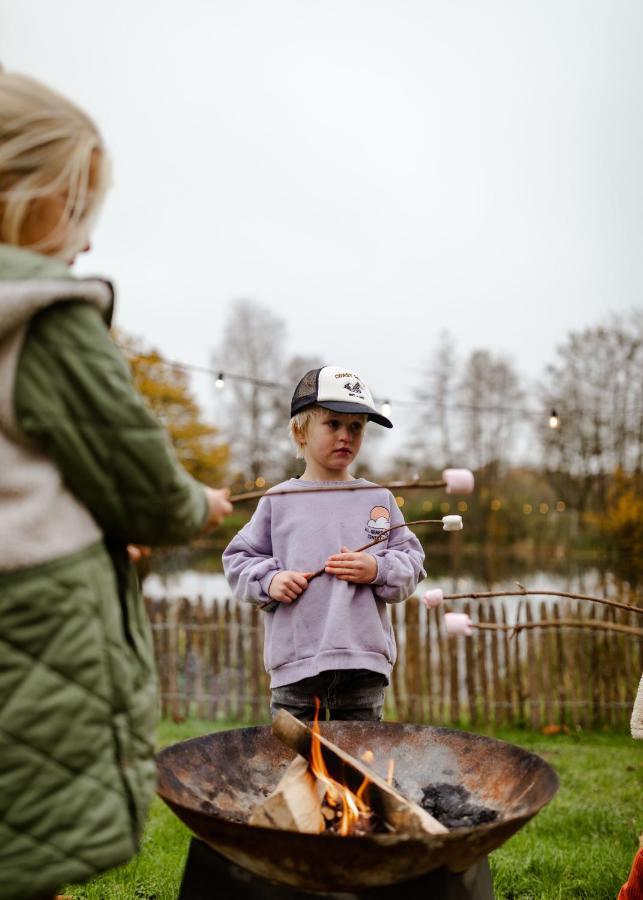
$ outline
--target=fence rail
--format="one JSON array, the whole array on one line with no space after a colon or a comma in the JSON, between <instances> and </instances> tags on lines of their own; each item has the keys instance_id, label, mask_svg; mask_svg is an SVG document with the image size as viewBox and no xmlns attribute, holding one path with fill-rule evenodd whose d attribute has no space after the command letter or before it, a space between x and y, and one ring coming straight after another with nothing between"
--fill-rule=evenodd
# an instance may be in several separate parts
<instances>
[{"instance_id":1,"label":"fence rail","mask_svg":"<svg viewBox=\"0 0 643 900\"><path fill-rule=\"evenodd\" d=\"M385 718L401 721L477 725L527 725L536 729L548 725L576 728L625 727L643 666L643 640L634 636L605 631L568 628L527 629L512 637L507 631L478 630L468 639L447 637L441 609L428 611L415 597L403 604L389 607L398 645L398 658L387 694ZM263 614L254 607L231 599L206 606L201 598L147 601L154 640L163 714L178 721L191 717L256 723L269 717L269 686L263 663ZM496 602L453 602L452 609L469 613L474 621L507 624L520 620L546 622L552 619L569 618L635 625L630 613L606 607L597 608L582 602Z\"/></svg>"}]
</instances>

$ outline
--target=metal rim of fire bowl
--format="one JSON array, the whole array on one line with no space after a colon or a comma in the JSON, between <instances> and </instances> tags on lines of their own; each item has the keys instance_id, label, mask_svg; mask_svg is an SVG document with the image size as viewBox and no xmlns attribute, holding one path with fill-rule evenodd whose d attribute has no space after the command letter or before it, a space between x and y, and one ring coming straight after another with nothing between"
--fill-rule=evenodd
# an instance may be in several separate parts
<instances>
[{"instance_id":1,"label":"metal rim of fire bowl","mask_svg":"<svg viewBox=\"0 0 643 900\"><path fill-rule=\"evenodd\" d=\"M504 843L550 801L560 784L552 767L539 756L513 744L459 730L420 725L362 722L322 722L321 732L356 756L369 749L375 753L374 771L385 774L388 757L396 758L396 785L409 799L420 801L422 786L440 782L464 785L474 801L499 811L498 820L487 824L450 830L447 834L411 838L401 834L374 834L356 837L305 834L251 826L245 822L253 807L272 791L294 754L271 734L270 726L256 726L217 732L170 745L157 753L158 793L179 818L202 840L233 862L262 877L303 889L323 891L362 890L417 878L441 866L453 871L464 871Z\"/></svg>"}]
</instances>

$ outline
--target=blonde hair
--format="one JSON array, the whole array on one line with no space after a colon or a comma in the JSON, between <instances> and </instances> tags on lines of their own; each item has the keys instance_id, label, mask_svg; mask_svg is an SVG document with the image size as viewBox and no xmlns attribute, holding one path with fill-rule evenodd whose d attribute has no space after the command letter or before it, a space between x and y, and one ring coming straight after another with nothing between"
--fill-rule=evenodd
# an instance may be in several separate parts
<instances>
[{"instance_id":1,"label":"blonde hair","mask_svg":"<svg viewBox=\"0 0 643 900\"><path fill-rule=\"evenodd\" d=\"M66 207L61 218L48 235L27 249L65 259L72 257L86 245L108 183L108 165L101 136L95 124L81 109L61 95L35 80L23 75L5 72L0 65L0 204L3 208L0 223L0 241L19 245L21 232L34 200L59 192L67 191ZM101 154L96 185L91 189L90 182L93 156L97 151Z\"/></svg>"},{"instance_id":2,"label":"blonde hair","mask_svg":"<svg viewBox=\"0 0 643 900\"><path fill-rule=\"evenodd\" d=\"M295 414L290 420L289 425L289 434L292 442L295 448L295 459L304 459L303 444L302 440L306 437L309 424L314 418L319 418L324 411L322 407L316 405L312 405Z\"/></svg>"},{"instance_id":3,"label":"blonde hair","mask_svg":"<svg viewBox=\"0 0 643 900\"><path fill-rule=\"evenodd\" d=\"M295 458L300 459L305 459L303 447L305 439L310 422L324 414L332 411L318 405L311 405L297 413L290 419L289 426L289 434L292 442L295 448ZM368 419L367 414L355 414L366 423ZM344 412L337 415L346 415Z\"/></svg>"}]
</instances>

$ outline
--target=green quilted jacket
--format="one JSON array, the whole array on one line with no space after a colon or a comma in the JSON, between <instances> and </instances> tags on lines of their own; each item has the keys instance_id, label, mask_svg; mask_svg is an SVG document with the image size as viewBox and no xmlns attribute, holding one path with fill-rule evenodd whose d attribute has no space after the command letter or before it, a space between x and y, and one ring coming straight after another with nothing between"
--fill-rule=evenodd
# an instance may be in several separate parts
<instances>
[{"instance_id":1,"label":"green quilted jacket","mask_svg":"<svg viewBox=\"0 0 643 900\"><path fill-rule=\"evenodd\" d=\"M157 712L156 686L150 632L136 577L127 557L126 543L171 544L187 540L201 529L208 515L204 489L179 467L166 435L133 388L127 366L109 336L105 321L111 313L111 287L102 281L74 279L64 264L0 243L0 897L9 900L52 894L65 883L85 880L106 869L127 861L136 851L154 786L153 746Z\"/></svg>"}]
</instances>

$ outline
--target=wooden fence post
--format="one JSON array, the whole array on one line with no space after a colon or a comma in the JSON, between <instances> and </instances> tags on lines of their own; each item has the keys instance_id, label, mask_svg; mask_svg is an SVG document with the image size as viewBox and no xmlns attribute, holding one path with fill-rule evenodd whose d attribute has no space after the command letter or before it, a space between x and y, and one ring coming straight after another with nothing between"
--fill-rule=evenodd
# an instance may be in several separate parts
<instances>
[{"instance_id":1,"label":"wooden fence post","mask_svg":"<svg viewBox=\"0 0 643 900\"><path fill-rule=\"evenodd\" d=\"M551 667L550 642L549 629L538 630L539 657L540 683L543 696L544 722L547 726L554 722L554 706L552 690L553 685ZM541 602L535 613L545 625L549 618L546 602Z\"/></svg>"},{"instance_id":2,"label":"wooden fence post","mask_svg":"<svg viewBox=\"0 0 643 900\"><path fill-rule=\"evenodd\" d=\"M223 613L223 661L222 684L225 692L224 699L224 716L227 721L232 720L233 703L232 688L233 684L231 675L232 669L231 663L232 653L232 632L231 623L232 619L231 606L231 601L228 597L225 602Z\"/></svg>"},{"instance_id":3,"label":"wooden fence post","mask_svg":"<svg viewBox=\"0 0 643 900\"><path fill-rule=\"evenodd\" d=\"M437 636L436 647L438 654L438 717L440 723L444 723L446 719L447 699L447 663L446 659L448 650L447 645L448 638L445 633L443 616L438 608L430 611L433 615L436 626L436 632Z\"/></svg>"},{"instance_id":4,"label":"wooden fence post","mask_svg":"<svg viewBox=\"0 0 643 900\"><path fill-rule=\"evenodd\" d=\"M567 700L570 674L568 670L565 651L565 643L562 629L557 628L553 634L553 638L555 642L555 654L556 662L555 666L558 703L558 720L560 725L566 725L568 719ZM558 603L555 603L553 609L554 618L558 619L562 617L561 609Z\"/></svg>"},{"instance_id":5,"label":"wooden fence post","mask_svg":"<svg viewBox=\"0 0 643 900\"><path fill-rule=\"evenodd\" d=\"M525 636L527 651L528 689L527 694L529 709L529 721L532 728L538 729L540 725L540 680L538 674L538 664L534 631L531 629L525 629ZM525 608L527 623L534 621L529 604Z\"/></svg>"},{"instance_id":6,"label":"wooden fence post","mask_svg":"<svg viewBox=\"0 0 643 900\"><path fill-rule=\"evenodd\" d=\"M194 634L193 647L197 667L195 676L196 713L199 719L204 719L206 715L205 690L205 679L207 668L207 659L205 651L208 633L203 598L199 595L193 620L196 626Z\"/></svg>"},{"instance_id":7,"label":"wooden fence post","mask_svg":"<svg viewBox=\"0 0 643 900\"><path fill-rule=\"evenodd\" d=\"M437 646L438 637L436 632L435 640L433 637L434 632L432 610L425 608L425 674L427 689L428 720L432 725L435 721L435 716L434 695L436 675L434 668L434 658L433 647Z\"/></svg>"},{"instance_id":8,"label":"wooden fence post","mask_svg":"<svg viewBox=\"0 0 643 900\"><path fill-rule=\"evenodd\" d=\"M260 614L256 604L251 604L250 629L251 683L251 701L252 717L253 723L257 722L260 716L262 686L260 678L260 660L259 633L260 623L259 618Z\"/></svg>"},{"instance_id":9,"label":"wooden fence post","mask_svg":"<svg viewBox=\"0 0 643 900\"><path fill-rule=\"evenodd\" d=\"M501 679L500 668L500 649L502 640L502 636L500 632L491 632L489 638L491 645L491 684L492 694L491 703L494 725L498 726L502 723L504 712L504 700L502 687L503 683ZM489 622L496 624L496 613L493 605L490 605L488 612Z\"/></svg>"},{"instance_id":10,"label":"wooden fence post","mask_svg":"<svg viewBox=\"0 0 643 900\"><path fill-rule=\"evenodd\" d=\"M458 658L459 648L457 639L452 637L447 637L448 647L449 683L449 691L450 701L449 705L450 717L451 724L458 724L460 719L459 665Z\"/></svg>"},{"instance_id":11,"label":"wooden fence post","mask_svg":"<svg viewBox=\"0 0 643 900\"><path fill-rule=\"evenodd\" d=\"M422 716L422 704L420 674L420 645L419 622L419 606L416 598L410 598L404 603L405 613L405 632L406 644L403 662L407 703L406 716L410 721L419 722Z\"/></svg>"},{"instance_id":12,"label":"wooden fence post","mask_svg":"<svg viewBox=\"0 0 643 900\"><path fill-rule=\"evenodd\" d=\"M474 645L472 640L466 640L465 645L465 680L467 693L468 709L470 724L474 727L478 721L478 711L476 690L475 667L475 654ZM469 615L471 614L471 605L467 602L464 606L464 612Z\"/></svg>"},{"instance_id":13,"label":"wooden fence post","mask_svg":"<svg viewBox=\"0 0 643 900\"><path fill-rule=\"evenodd\" d=\"M234 607L233 628L236 662L236 667L235 675L237 699L236 708L236 721L242 722L245 721L247 715L246 690L246 663L245 656L244 625L242 617L242 604L237 602Z\"/></svg>"},{"instance_id":14,"label":"wooden fence post","mask_svg":"<svg viewBox=\"0 0 643 900\"><path fill-rule=\"evenodd\" d=\"M401 688L400 667L396 664L393 668L391 682L395 708L395 717L397 721L406 721L406 709L403 701ZM391 604L391 619L394 632L397 634L398 630L398 621L400 617L398 614L398 604Z\"/></svg>"},{"instance_id":15,"label":"wooden fence post","mask_svg":"<svg viewBox=\"0 0 643 900\"><path fill-rule=\"evenodd\" d=\"M505 721L512 725L516 725L520 717L519 703L520 687L520 676L519 667L514 665L514 656L512 642L509 632L506 628L503 632L504 655L505 663L505 693L507 704ZM502 603L500 609L502 625L507 626L509 622L506 604Z\"/></svg>"},{"instance_id":16,"label":"wooden fence post","mask_svg":"<svg viewBox=\"0 0 643 900\"><path fill-rule=\"evenodd\" d=\"M220 674L220 646L221 642L220 619L220 602L215 598L211 611L210 653L209 651L210 665L210 675L209 679L210 691L210 715L213 720L217 720L219 715L220 703L219 672Z\"/></svg>"},{"instance_id":17,"label":"wooden fence post","mask_svg":"<svg viewBox=\"0 0 643 900\"><path fill-rule=\"evenodd\" d=\"M486 723L490 723L489 687L487 671L487 631L483 629L478 629L475 633L476 646L475 651L477 661L478 673L478 693L481 701L482 709L482 720ZM478 621L482 623L486 623L487 619L486 611L481 603L479 604L478 615Z\"/></svg>"}]
</instances>

